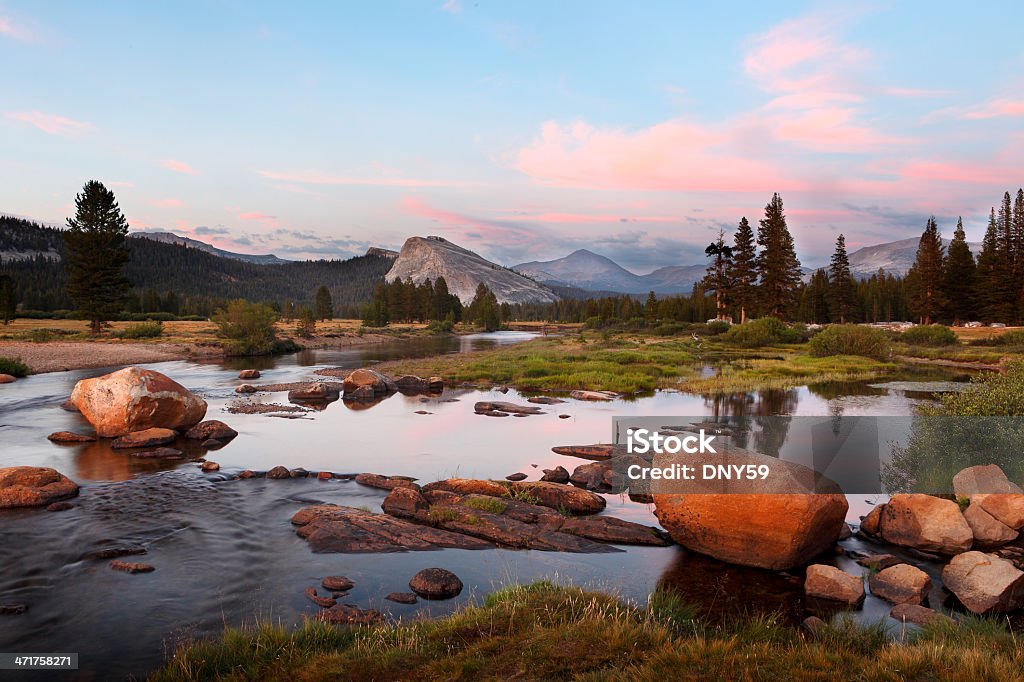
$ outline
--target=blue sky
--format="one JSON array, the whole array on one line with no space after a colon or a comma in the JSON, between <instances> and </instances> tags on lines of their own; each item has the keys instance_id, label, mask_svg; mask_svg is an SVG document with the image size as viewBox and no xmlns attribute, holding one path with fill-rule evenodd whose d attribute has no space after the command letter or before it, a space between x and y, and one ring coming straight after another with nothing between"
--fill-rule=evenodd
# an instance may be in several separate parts
<instances>
[{"instance_id":1,"label":"blue sky","mask_svg":"<svg viewBox=\"0 0 1024 682\"><path fill-rule=\"evenodd\" d=\"M851 248L919 234L928 215L935 214L946 237L963 214L970 238L980 239L989 207L1024 182L1024 55L1017 3L880 3L852 10L847 3L668 3L442 1L376 3L129 2L0 2L0 211L62 224L83 182L97 178L114 189L135 230L168 229L236 250L299 257L356 255L372 244L396 248L411 234L440 234L505 264L559 257L580 246L602 253L641 273L663 265L701 262L703 247L722 226L731 231L742 214L756 220L774 190L782 193L800 254L807 265L821 263L841 230Z\"/></svg>"}]
</instances>

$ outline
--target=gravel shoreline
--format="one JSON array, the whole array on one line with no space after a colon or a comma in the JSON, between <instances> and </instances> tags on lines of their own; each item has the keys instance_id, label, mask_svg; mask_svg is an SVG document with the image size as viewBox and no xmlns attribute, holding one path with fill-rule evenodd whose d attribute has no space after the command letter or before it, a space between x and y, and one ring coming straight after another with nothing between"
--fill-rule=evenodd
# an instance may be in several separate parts
<instances>
[{"instance_id":1,"label":"gravel shoreline","mask_svg":"<svg viewBox=\"0 0 1024 682\"><path fill-rule=\"evenodd\" d=\"M18 358L28 365L32 374L80 369L205 358L223 358L223 352L220 348L190 344L166 343L62 342L34 343L28 342L6 342L0 342L0 356Z\"/></svg>"}]
</instances>

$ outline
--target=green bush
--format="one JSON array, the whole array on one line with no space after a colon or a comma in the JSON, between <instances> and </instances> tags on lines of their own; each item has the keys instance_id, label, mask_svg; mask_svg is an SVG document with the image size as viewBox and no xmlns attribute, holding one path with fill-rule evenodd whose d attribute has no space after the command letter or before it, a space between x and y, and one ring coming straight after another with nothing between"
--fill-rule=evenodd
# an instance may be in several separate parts
<instances>
[{"instance_id":1,"label":"green bush","mask_svg":"<svg viewBox=\"0 0 1024 682\"><path fill-rule=\"evenodd\" d=\"M128 339L157 338L163 334L163 325L161 321L154 321L150 321L131 324L116 334L119 338Z\"/></svg>"},{"instance_id":2,"label":"green bush","mask_svg":"<svg viewBox=\"0 0 1024 682\"><path fill-rule=\"evenodd\" d=\"M6 374L18 377L23 377L27 375L29 371L29 367L18 358L0 357L0 374Z\"/></svg>"},{"instance_id":3,"label":"green bush","mask_svg":"<svg viewBox=\"0 0 1024 682\"><path fill-rule=\"evenodd\" d=\"M955 333L948 327L942 325L934 324L930 325L913 327L899 335L899 340L910 345L938 347L958 344L958 339Z\"/></svg>"},{"instance_id":4,"label":"green bush","mask_svg":"<svg viewBox=\"0 0 1024 682\"><path fill-rule=\"evenodd\" d=\"M685 326L678 323L663 323L654 329L654 334L661 336L672 336L684 331Z\"/></svg>"},{"instance_id":5,"label":"green bush","mask_svg":"<svg viewBox=\"0 0 1024 682\"><path fill-rule=\"evenodd\" d=\"M886 333L879 329L853 324L830 325L809 340L810 355L818 357L841 355L857 355L882 360L888 359L891 355L891 343Z\"/></svg>"},{"instance_id":6,"label":"green bush","mask_svg":"<svg viewBox=\"0 0 1024 682\"><path fill-rule=\"evenodd\" d=\"M732 325L725 321L719 320L716 320L709 322L705 325L707 334L713 336L726 333L732 328Z\"/></svg>"},{"instance_id":7,"label":"green bush","mask_svg":"<svg viewBox=\"0 0 1024 682\"><path fill-rule=\"evenodd\" d=\"M273 353L277 339L274 325L277 319L277 313L267 306L238 299L230 303L227 308L216 311L212 319L218 325L218 334L226 339L225 348L230 355L261 355Z\"/></svg>"},{"instance_id":8,"label":"green bush","mask_svg":"<svg viewBox=\"0 0 1024 682\"><path fill-rule=\"evenodd\" d=\"M720 337L727 343L746 348L753 348L780 343L798 343L804 340L800 331L788 327L784 322L774 317L762 317L731 328Z\"/></svg>"},{"instance_id":9,"label":"green bush","mask_svg":"<svg viewBox=\"0 0 1024 682\"><path fill-rule=\"evenodd\" d=\"M1024 330L1012 330L997 336L991 336L987 345L1014 346L1024 346Z\"/></svg>"},{"instance_id":10,"label":"green bush","mask_svg":"<svg viewBox=\"0 0 1024 682\"><path fill-rule=\"evenodd\" d=\"M450 319L446 319L442 320L433 320L429 323L427 328L429 332L436 334L449 333L454 330L454 321Z\"/></svg>"},{"instance_id":11,"label":"green bush","mask_svg":"<svg viewBox=\"0 0 1024 682\"><path fill-rule=\"evenodd\" d=\"M584 327L588 329L599 329L605 327L605 321L599 316L593 316L587 318L584 322Z\"/></svg>"}]
</instances>

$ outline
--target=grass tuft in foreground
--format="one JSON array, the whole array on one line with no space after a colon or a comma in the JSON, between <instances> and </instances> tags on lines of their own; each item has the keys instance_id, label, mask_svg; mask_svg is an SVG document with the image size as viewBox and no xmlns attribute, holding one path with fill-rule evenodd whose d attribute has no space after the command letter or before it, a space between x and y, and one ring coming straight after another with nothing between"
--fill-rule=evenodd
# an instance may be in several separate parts
<instances>
[{"instance_id":1,"label":"grass tuft in foreground","mask_svg":"<svg viewBox=\"0 0 1024 682\"><path fill-rule=\"evenodd\" d=\"M441 619L358 629L337 629L312 620L293 632L267 625L226 632L222 642L201 642L184 646L152 679L162 682L190 680L295 680L299 681L412 679L429 680L527 679L630 680L681 679L828 680L836 677L869 680L940 679L948 680L1018 679L1024 666L1024 648L1001 622L970 617L959 627L939 627L892 642L881 625L862 627L849 620L824 630L817 641L806 641L795 629L779 624L773 617L753 617L720 627L705 626L696 618L694 610L669 593L656 592L644 609L624 603L612 596L541 582L506 588L487 597L483 603Z\"/></svg>"}]
</instances>

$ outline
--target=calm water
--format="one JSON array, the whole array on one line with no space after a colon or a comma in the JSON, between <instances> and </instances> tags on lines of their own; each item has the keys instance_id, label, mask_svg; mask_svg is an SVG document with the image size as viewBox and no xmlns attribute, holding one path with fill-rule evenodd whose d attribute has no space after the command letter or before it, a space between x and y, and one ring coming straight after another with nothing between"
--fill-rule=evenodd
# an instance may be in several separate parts
<instances>
[{"instance_id":1,"label":"calm water","mask_svg":"<svg viewBox=\"0 0 1024 682\"><path fill-rule=\"evenodd\" d=\"M584 461L552 454L551 446L610 441L613 415L907 415L931 394L857 383L761 392L714 399L674 392L609 403L569 402L544 408L546 415L495 420L472 413L477 400L524 401L516 392L447 389L439 398L394 396L368 409L352 410L340 401L300 419L226 413L241 366L254 366L248 361L223 365L175 362L150 365L203 396L209 403L208 418L221 418L240 432L238 439L208 457L222 465L221 475L202 474L195 463L142 463L99 443L60 447L45 440L51 431L87 429L82 417L59 408L79 379L108 371L90 370L34 376L0 389L0 466L33 465L55 467L83 486L72 511L15 510L0 512L0 602L24 602L30 609L22 616L0 616L0 652L79 652L82 671L69 679L116 679L152 671L179 640L218 634L225 624L236 625L264 616L292 626L318 610L301 593L328 574L345 574L357 583L346 602L380 610L398 618L445 613L508 583L547 578L610 590L641 603L659 584L675 588L716 616L740 610L780 611L795 623L816 606L802 603L800 576L740 569L687 553L679 548L630 548L620 553L588 555L506 550L417 552L377 555L314 555L288 521L299 508L319 501L378 509L386 493L343 480L225 480L242 469L265 470L277 465L320 470L410 475L425 482L451 476L497 478L522 471L535 481L543 469L561 465L570 470ZM318 367L358 367L383 359L472 350L524 340L530 334L500 333L465 337L444 337L340 351L315 351L263 361L261 384L311 379ZM404 591L412 574L430 565L453 569L467 586L458 599L405 606L382 600L391 591ZM129 575L110 570L106 561L82 560L88 551L120 544L139 544L149 551L141 560L156 566L154 574ZM644 523L656 524L651 507L610 494L606 513ZM869 597L861 616L870 620L886 616L888 606ZM852 498L851 522L878 500ZM257 400L286 404L285 394L258 394Z\"/></svg>"}]
</instances>

